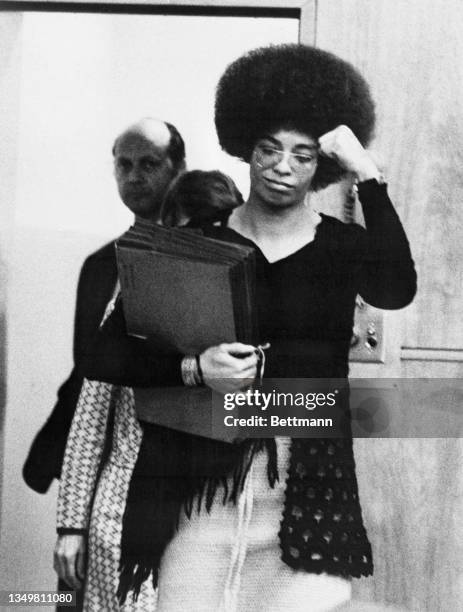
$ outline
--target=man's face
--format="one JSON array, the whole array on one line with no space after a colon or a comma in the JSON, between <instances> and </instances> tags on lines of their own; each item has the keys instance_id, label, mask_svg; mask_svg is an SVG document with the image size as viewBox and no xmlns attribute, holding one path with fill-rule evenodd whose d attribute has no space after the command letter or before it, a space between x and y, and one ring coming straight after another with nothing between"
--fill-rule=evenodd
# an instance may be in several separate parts
<instances>
[{"instance_id":1,"label":"man's face","mask_svg":"<svg viewBox=\"0 0 463 612\"><path fill-rule=\"evenodd\" d=\"M175 174L172 162L166 153L170 135L166 127L167 136L161 131L159 136L153 136L149 138L139 133L128 133L120 137L116 143L114 154L115 175L120 196L125 205L137 216L147 219L157 220L160 208L167 189Z\"/></svg>"}]
</instances>

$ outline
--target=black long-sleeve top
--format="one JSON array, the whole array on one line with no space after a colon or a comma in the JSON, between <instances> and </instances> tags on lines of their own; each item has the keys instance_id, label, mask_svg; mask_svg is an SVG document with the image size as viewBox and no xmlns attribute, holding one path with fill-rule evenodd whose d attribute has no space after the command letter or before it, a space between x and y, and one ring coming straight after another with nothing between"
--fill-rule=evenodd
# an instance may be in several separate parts
<instances>
[{"instance_id":1,"label":"black long-sleeve top","mask_svg":"<svg viewBox=\"0 0 463 612\"><path fill-rule=\"evenodd\" d=\"M330 216L322 215L314 240L283 259L270 264L255 244L257 263L257 304L259 327L259 343L270 342L271 348L267 355L266 375L270 377L313 378L346 376L348 372L348 354L353 322L356 295L360 294L366 302L378 308L391 309L402 308L411 302L416 292L416 274L405 232L388 196L386 186L371 180L359 184L359 198L363 208L366 229L356 224L345 224ZM83 376L115 384L141 387L181 385L181 354L161 354L145 341L126 335L122 304L120 300L113 314L91 344L82 364ZM205 229L206 236L247 244L254 244L229 228L210 227Z\"/></svg>"}]
</instances>

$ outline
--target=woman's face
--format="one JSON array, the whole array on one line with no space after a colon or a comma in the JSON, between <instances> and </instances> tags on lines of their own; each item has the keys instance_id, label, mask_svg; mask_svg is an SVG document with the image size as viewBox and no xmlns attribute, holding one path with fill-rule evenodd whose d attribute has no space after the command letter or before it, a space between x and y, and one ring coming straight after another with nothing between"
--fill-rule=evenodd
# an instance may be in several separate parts
<instances>
[{"instance_id":1,"label":"woman's face","mask_svg":"<svg viewBox=\"0 0 463 612\"><path fill-rule=\"evenodd\" d=\"M250 162L251 196L268 205L285 207L297 205L303 202L311 183L317 167L318 153L318 142L306 134L296 131L281 129L265 135L258 140L254 148Z\"/></svg>"}]
</instances>

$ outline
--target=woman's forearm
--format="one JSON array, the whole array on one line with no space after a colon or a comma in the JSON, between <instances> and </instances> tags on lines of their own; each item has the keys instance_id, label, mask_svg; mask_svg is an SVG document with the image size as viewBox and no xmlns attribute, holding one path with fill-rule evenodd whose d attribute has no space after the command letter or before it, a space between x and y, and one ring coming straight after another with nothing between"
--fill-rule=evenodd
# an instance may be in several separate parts
<instances>
[{"instance_id":1,"label":"woman's forearm","mask_svg":"<svg viewBox=\"0 0 463 612\"><path fill-rule=\"evenodd\" d=\"M416 273L407 237L400 220L388 196L386 185L380 184L375 180L359 183L359 198L362 204L366 226L365 241L360 286L360 294L370 304L379 308L392 309L402 308L411 302L416 292Z\"/></svg>"}]
</instances>

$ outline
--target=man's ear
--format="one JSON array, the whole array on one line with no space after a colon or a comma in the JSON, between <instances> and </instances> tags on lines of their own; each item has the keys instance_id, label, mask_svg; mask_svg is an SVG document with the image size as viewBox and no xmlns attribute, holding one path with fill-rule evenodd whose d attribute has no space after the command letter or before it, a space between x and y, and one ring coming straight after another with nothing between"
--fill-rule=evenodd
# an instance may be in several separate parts
<instances>
[{"instance_id":1,"label":"man's ear","mask_svg":"<svg viewBox=\"0 0 463 612\"><path fill-rule=\"evenodd\" d=\"M176 171L175 176L177 176L185 172L187 168L186 166L186 162L184 159L181 164L177 167Z\"/></svg>"}]
</instances>

